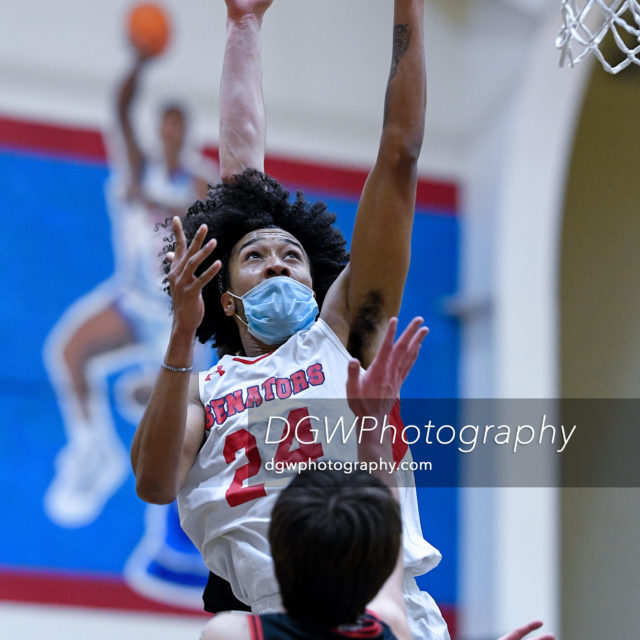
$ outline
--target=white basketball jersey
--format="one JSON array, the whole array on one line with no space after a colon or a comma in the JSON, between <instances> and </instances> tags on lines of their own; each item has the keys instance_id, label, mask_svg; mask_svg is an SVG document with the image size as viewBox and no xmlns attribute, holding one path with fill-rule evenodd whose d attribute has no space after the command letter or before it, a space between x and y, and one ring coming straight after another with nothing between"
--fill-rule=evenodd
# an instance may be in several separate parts
<instances>
[{"instance_id":1,"label":"white basketball jersey","mask_svg":"<svg viewBox=\"0 0 640 640\"><path fill-rule=\"evenodd\" d=\"M297 333L272 353L252 358L226 355L208 371L200 374L200 396L206 411L206 437L178 497L181 525L200 551L210 570L229 581L235 595L250 606L278 594L267 537L270 514L280 488L288 483L296 471L283 472L280 476L267 469L276 462L304 460L357 461L356 439L352 437L345 445L342 436L355 420L345 399L348 361L351 357L325 321L318 320L310 330ZM405 567L411 576L422 575L440 562L440 553L422 538L415 488L411 472L398 471L404 529L403 534ZM329 417L330 432L308 418L318 413L319 406ZM344 419L343 426L332 432L340 414ZM293 440L295 424L306 425ZM403 460L411 460L407 448ZM319 427L311 434L312 425Z\"/></svg>"},{"instance_id":2,"label":"white basketball jersey","mask_svg":"<svg viewBox=\"0 0 640 640\"><path fill-rule=\"evenodd\" d=\"M126 291L128 306L135 306L138 313L144 316L161 316L165 323L172 324L167 312L170 307L169 297L163 290L164 274L161 270L161 253L168 233L157 227L172 216L175 209L184 211L197 199L196 178L208 176L214 183L218 178L217 168L212 163L204 160L197 162L187 156L181 158L181 166L173 172L169 171L164 161L159 157L149 154L146 158L140 184L143 199L126 197L127 179L115 173L108 186L107 191L113 231L113 245L116 252L116 271L121 289Z\"/></svg>"}]
</instances>

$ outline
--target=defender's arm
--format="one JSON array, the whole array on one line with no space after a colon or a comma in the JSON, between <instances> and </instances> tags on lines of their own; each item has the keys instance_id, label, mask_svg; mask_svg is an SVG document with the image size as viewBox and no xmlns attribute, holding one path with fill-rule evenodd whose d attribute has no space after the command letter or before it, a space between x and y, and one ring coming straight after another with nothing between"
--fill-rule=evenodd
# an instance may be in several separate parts
<instances>
[{"instance_id":1,"label":"defender's arm","mask_svg":"<svg viewBox=\"0 0 640 640\"><path fill-rule=\"evenodd\" d=\"M381 436L381 426L391 410L403 383L417 358L421 344L428 332L427 328L422 326L422 318L416 317L394 344L397 321L394 317L389 322L378 352L366 372L360 376L359 361L353 360L349 363L347 387L347 395L350 407L357 417L370 416L377 420L378 429L362 431L359 436L358 459L362 462L377 462L382 460L393 464L392 444L389 430ZM370 609L389 625L398 639L407 639L411 638L406 615L402 584L404 570L403 557L403 548L401 543L396 564L393 571L369 605ZM382 469L375 473L389 488L398 501L398 492L395 475Z\"/></svg>"}]
</instances>

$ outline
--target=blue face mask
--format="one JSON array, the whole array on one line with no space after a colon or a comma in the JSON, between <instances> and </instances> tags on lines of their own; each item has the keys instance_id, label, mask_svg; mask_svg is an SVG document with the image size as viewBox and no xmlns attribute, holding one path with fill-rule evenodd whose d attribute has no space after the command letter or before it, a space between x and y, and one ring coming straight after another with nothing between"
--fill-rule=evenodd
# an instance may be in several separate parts
<instances>
[{"instance_id":1,"label":"blue face mask","mask_svg":"<svg viewBox=\"0 0 640 640\"><path fill-rule=\"evenodd\" d=\"M254 337L268 345L281 345L296 332L311 328L319 311L312 290L290 277L279 276L268 278L241 296L227 292L235 298L242 299L246 322L236 315Z\"/></svg>"}]
</instances>

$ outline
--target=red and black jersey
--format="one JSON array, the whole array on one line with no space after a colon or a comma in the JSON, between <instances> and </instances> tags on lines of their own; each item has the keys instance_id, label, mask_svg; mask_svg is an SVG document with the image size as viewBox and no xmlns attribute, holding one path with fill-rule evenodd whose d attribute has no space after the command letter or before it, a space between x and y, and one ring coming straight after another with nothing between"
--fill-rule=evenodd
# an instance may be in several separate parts
<instances>
[{"instance_id":1,"label":"red and black jersey","mask_svg":"<svg viewBox=\"0 0 640 640\"><path fill-rule=\"evenodd\" d=\"M249 624L252 640L343 640L347 639L370 640L397 640L395 636L387 625L373 614L367 613L359 619L358 623L330 629L299 621L285 613L275 613L249 616Z\"/></svg>"}]
</instances>

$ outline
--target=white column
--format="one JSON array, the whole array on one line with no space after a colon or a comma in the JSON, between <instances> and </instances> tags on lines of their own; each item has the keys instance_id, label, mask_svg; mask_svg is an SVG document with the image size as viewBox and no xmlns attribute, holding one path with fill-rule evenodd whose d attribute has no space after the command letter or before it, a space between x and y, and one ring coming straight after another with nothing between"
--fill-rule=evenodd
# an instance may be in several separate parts
<instances>
[{"instance_id":1,"label":"white column","mask_svg":"<svg viewBox=\"0 0 640 640\"><path fill-rule=\"evenodd\" d=\"M490 394L497 398L555 398L558 393L557 303L558 259L566 165L571 151L572 135L590 66L587 62L574 69L558 69L559 52L553 45L560 22L559 11L547 11L536 32L525 41L526 53L522 60L521 77L513 83L513 93L505 98L503 112L496 116L504 124L495 126L495 136L478 141L483 145L474 149L475 168L471 166L467 215L474 215L474 206L482 207L478 193L489 194L491 205L495 206L494 235L485 250L491 252L494 267L487 288L491 305L484 320L484 334L490 338L491 356L485 358L494 384ZM553 488L466 489L461 491L461 581L461 638L494 638L515 626L535 618L545 619L545 628L561 635L559 609L559 491ZM493 175L477 168L483 157L501 159ZM468 378L464 391L467 397L487 385ZM553 485L557 470L555 459L548 459L545 473ZM471 324L467 337L478 332L478 322ZM490 187L473 180L491 180ZM476 375L481 376L481 369L475 361ZM473 235L466 240L470 246L474 241Z\"/></svg>"}]
</instances>

